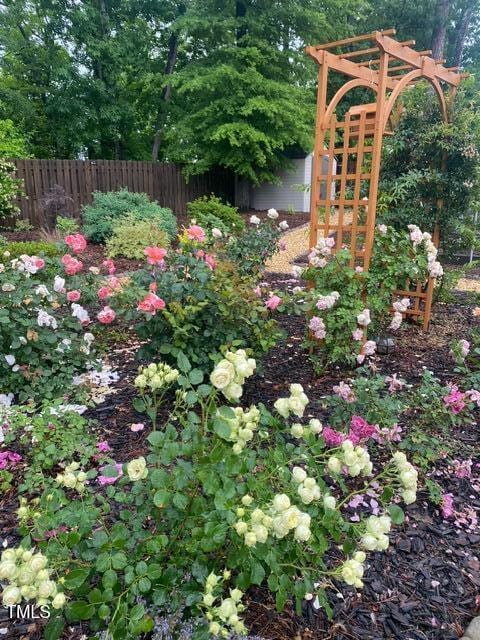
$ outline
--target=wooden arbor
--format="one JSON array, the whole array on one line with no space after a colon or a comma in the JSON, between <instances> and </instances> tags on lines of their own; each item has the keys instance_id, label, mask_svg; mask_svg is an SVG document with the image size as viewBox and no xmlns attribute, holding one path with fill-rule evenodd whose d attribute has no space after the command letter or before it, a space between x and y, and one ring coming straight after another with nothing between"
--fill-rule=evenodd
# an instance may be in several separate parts
<instances>
[{"instance_id":1,"label":"wooden arbor","mask_svg":"<svg viewBox=\"0 0 480 640\"><path fill-rule=\"evenodd\" d=\"M390 36L395 34L394 28L316 46L306 47L306 51L319 65L315 144L312 172L311 201L310 247L316 246L319 229L325 238L334 232L336 240L335 249L348 245L352 254L352 264L368 270L373 246L383 136L387 134L395 103L403 90L413 82L423 79L431 83L437 95L444 120L448 120L447 104L442 84L451 87L453 95L462 78L455 68L443 67L444 60L435 60L430 57L431 51L418 52L411 48L415 41L398 42ZM407 314L416 318L423 317L423 328L427 329L429 325L434 281L430 278L426 287L417 282L413 288L407 282L406 290L397 293L414 298ZM345 115L342 121L337 120L336 108L340 101L349 91L359 87L372 90L376 97L375 102L353 106ZM350 77L327 104L327 92L330 69ZM322 156L328 157L328 170L323 174ZM357 43L369 43L367 48L357 48ZM433 238L438 243L438 228ZM332 54L331 49L344 52ZM335 158L339 170L335 172Z\"/></svg>"}]
</instances>

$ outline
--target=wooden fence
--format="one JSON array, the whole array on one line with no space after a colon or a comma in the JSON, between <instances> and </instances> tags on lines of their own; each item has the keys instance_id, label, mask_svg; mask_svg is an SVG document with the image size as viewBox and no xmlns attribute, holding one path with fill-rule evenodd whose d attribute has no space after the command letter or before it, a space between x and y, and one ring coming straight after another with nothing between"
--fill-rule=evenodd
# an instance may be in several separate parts
<instances>
[{"instance_id":1,"label":"wooden fence","mask_svg":"<svg viewBox=\"0 0 480 640\"><path fill-rule=\"evenodd\" d=\"M80 217L82 205L92 202L92 192L97 191L105 192L120 189L124 187L133 192L145 192L162 206L169 207L177 214L185 214L188 202L202 195L212 193L221 196L230 202L234 201L234 180L232 174L225 170L219 168L199 176L192 176L187 183L183 176L181 167L175 164L133 161L87 160L64 160L14 159L17 177L22 178L26 196L19 199L21 217L36 227L48 226L52 224L55 211L76 217Z\"/></svg>"}]
</instances>

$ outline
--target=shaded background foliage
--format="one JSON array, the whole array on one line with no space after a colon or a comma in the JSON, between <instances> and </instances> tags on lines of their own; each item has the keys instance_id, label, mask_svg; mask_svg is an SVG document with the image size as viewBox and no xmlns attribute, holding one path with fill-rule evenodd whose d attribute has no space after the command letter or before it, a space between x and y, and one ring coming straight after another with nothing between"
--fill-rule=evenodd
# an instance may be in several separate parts
<instances>
[{"instance_id":1,"label":"shaded background foliage","mask_svg":"<svg viewBox=\"0 0 480 640\"><path fill-rule=\"evenodd\" d=\"M279 3L248 0L166 0L158 3L151 0L58 0L4 0L0 14L0 119L12 121L18 134L29 143L24 152L35 157L149 159L188 163L187 171L200 173L218 163L255 182L272 179L274 170L284 162L284 151L292 147L311 149L315 94L315 66L303 54L304 44L326 41L379 28L395 26L401 38L416 37L419 48L434 48L452 64L458 61L470 68L478 66L480 56L478 47L480 6L478 0L322 0L284 0Z\"/></svg>"}]
</instances>

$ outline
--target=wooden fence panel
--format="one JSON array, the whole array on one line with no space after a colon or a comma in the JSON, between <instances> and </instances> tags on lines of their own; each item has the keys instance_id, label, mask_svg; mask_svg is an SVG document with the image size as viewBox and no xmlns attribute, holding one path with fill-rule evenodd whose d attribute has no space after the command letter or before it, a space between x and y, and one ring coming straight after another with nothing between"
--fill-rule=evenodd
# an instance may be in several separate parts
<instances>
[{"instance_id":1,"label":"wooden fence panel","mask_svg":"<svg viewBox=\"0 0 480 640\"><path fill-rule=\"evenodd\" d=\"M21 210L21 218L27 220L36 227L49 226L54 222L51 208L46 205L47 198L55 199L55 195L64 202L59 205L60 213L80 218L83 205L92 203L92 194L95 190L104 192L126 188L133 192L144 192L162 206L171 208L177 215L185 215L188 202L202 195L213 193L222 197L230 202L234 201L234 179L232 174L226 170L219 168L200 176L192 176L188 182L184 178L181 166L175 164L133 161L13 159L16 169L16 176L23 180L25 196L19 199L18 204Z\"/></svg>"}]
</instances>

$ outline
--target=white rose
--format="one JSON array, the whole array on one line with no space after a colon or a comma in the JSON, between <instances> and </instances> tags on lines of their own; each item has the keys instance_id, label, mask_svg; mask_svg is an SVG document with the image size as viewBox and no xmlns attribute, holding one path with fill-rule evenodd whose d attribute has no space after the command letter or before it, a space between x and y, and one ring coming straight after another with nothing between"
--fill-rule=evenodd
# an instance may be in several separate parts
<instances>
[{"instance_id":1,"label":"white rose","mask_svg":"<svg viewBox=\"0 0 480 640\"><path fill-rule=\"evenodd\" d=\"M222 236L223 235L221 230L217 228L212 228L212 236L216 238L221 238Z\"/></svg>"},{"instance_id":2,"label":"white rose","mask_svg":"<svg viewBox=\"0 0 480 640\"><path fill-rule=\"evenodd\" d=\"M291 426L290 432L292 436L296 438L300 438L303 436L304 430L303 426L299 423L296 423Z\"/></svg>"},{"instance_id":3,"label":"white rose","mask_svg":"<svg viewBox=\"0 0 480 640\"><path fill-rule=\"evenodd\" d=\"M253 215L250 218L250 223L255 225L259 225L260 224L260 220L257 216Z\"/></svg>"},{"instance_id":4,"label":"white rose","mask_svg":"<svg viewBox=\"0 0 480 640\"><path fill-rule=\"evenodd\" d=\"M273 507L275 511L280 512L286 511L290 506L290 501L289 497L285 494L276 494L273 500Z\"/></svg>"},{"instance_id":5,"label":"white rose","mask_svg":"<svg viewBox=\"0 0 480 640\"><path fill-rule=\"evenodd\" d=\"M245 545L249 547L252 547L256 545L257 539L255 533L251 532L249 532L245 534Z\"/></svg>"},{"instance_id":6,"label":"white rose","mask_svg":"<svg viewBox=\"0 0 480 640\"><path fill-rule=\"evenodd\" d=\"M235 377L235 369L232 363L227 360L222 360L215 368L211 374L210 380L213 386L219 389L223 389L232 383Z\"/></svg>"},{"instance_id":7,"label":"white rose","mask_svg":"<svg viewBox=\"0 0 480 640\"><path fill-rule=\"evenodd\" d=\"M17 568L14 560L7 560L0 563L0 580L12 580L17 572Z\"/></svg>"},{"instance_id":8,"label":"white rose","mask_svg":"<svg viewBox=\"0 0 480 640\"><path fill-rule=\"evenodd\" d=\"M310 538L311 534L310 528L304 525L300 524L295 528L294 537L296 540L301 542L306 541Z\"/></svg>"},{"instance_id":9,"label":"white rose","mask_svg":"<svg viewBox=\"0 0 480 640\"><path fill-rule=\"evenodd\" d=\"M307 474L303 468L296 466L295 466L292 471L293 480L298 483L302 483L307 477Z\"/></svg>"},{"instance_id":10,"label":"white rose","mask_svg":"<svg viewBox=\"0 0 480 640\"><path fill-rule=\"evenodd\" d=\"M30 567L32 571L37 572L45 568L47 564L47 558L44 556L40 554L36 554L32 559L30 563Z\"/></svg>"},{"instance_id":11,"label":"white rose","mask_svg":"<svg viewBox=\"0 0 480 640\"><path fill-rule=\"evenodd\" d=\"M38 586L38 593L39 597L43 598L47 598L53 595L56 591L56 586L54 582L50 580L41 582Z\"/></svg>"},{"instance_id":12,"label":"white rose","mask_svg":"<svg viewBox=\"0 0 480 640\"><path fill-rule=\"evenodd\" d=\"M292 412L298 417L302 417L304 413L306 404L304 400L301 396L294 396L289 399L289 407Z\"/></svg>"},{"instance_id":13,"label":"white rose","mask_svg":"<svg viewBox=\"0 0 480 640\"><path fill-rule=\"evenodd\" d=\"M377 545L377 538L371 534L367 534L362 537L361 541L363 545L367 550L372 551L376 549Z\"/></svg>"},{"instance_id":14,"label":"white rose","mask_svg":"<svg viewBox=\"0 0 480 640\"><path fill-rule=\"evenodd\" d=\"M54 609L59 609L63 607L66 601L66 596L62 593L58 593L54 598L52 602L52 605Z\"/></svg>"},{"instance_id":15,"label":"white rose","mask_svg":"<svg viewBox=\"0 0 480 640\"><path fill-rule=\"evenodd\" d=\"M279 225L280 230L285 231L289 228L289 227L288 223L284 220Z\"/></svg>"},{"instance_id":16,"label":"white rose","mask_svg":"<svg viewBox=\"0 0 480 640\"><path fill-rule=\"evenodd\" d=\"M289 400L288 398L279 398L279 399L275 401L274 406L275 409L282 417L287 418L289 414L290 407Z\"/></svg>"},{"instance_id":17,"label":"white rose","mask_svg":"<svg viewBox=\"0 0 480 640\"><path fill-rule=\"evenodd\" d=\"M146 467L146 459L142 456L129 462L126 467L127 472L128 476L131 481L136 481L144 478L148 475L148 471Z\"/></svg>"},{"instance_id":18,"label":"white rose","mask_svg":"<svg viewBox=\"0 0 480 640\"><path fill-rule=\"evenodd\" d=\"M335 497L331 496L325 496L323 501L324 505L325 508L334 509L335 509L336 505L336 501Z\"/></svg>"},{"instance_id":19,"label":"white rose","mask_svg":"<svg viewBox=\"0 0 480 640\"><path fill-rule=\"evenodd\" d=\"M416 500L416 492L413 490L410 489L403 491L401 495L404 501L407 505L414 503Z\"/></svg>"},{"instance_id":20,"label":"white rose","mask_svg":"<svg viewBox=\"0 0 480 640\"><path fill-rule=\"evenodd\" d=\"M241 396L243 391L241 385L234 382L231 382L227 387L222 390L226 398L230 400L238 400Z\"/></svg>"},{"instance_id":21,"label":"white rose","mask_svg":"<svg viewBox=\"0 0 480 640\"><path fill-rule=\"evenodd\" d=\"M258 542L263 543L265 543L268 537L268 531L266 527L260 524L255 524L252 528Z\"/></svg>"},{"instance_id":22,"label":"white rose","mask_svg":"<svg viewBox=\"0 0 480 640\"><path fill-rule=\"evenodd\" d=\"M238 521L234 526L235 529L238 535L244 535L248 530L248 524L242 521Z\"/></svg>"},{"instance_id":23,"label":"white rose","mask_svg":"<svg viewBox=\"0 0 480 640\"><path fill-rule=\"evenodd\" d=\"M267 213L267 215L270 219L274 220L278 218L280 216L275 208L270 208Z\"/></svg>"},{"instance_id":24,"label":"white rose","mask_svg":"<svg viewBox=\"0 0 480 640\"><path fill-rule=\"evenodd\" d=\"M341 461L338 457L332 456L328 459L327 465L330 472L338 474L341 470L342 469L342 465Z\"/></svg>"},{"instance_id":25,"label":"white rose","mask_svg":"<svg viewBox=\"0 0 480 640\"><path fill-rule=\"evenodd\" d=\"M323 430L323 426L320 420L314 418L309 421L309 426L312 433L316 434L320 434Z\"/></svg>"},{"instance_id":26,"label":"white rose","mask_svg":"<svg viewBox=\"0 0 480 640\"><path fill-rule=\"evenodd\" d=\"M19 603L21 599L20 589L17 587L12 585L7 587L3 590L3 594L2 601L4 606L7 607Z\"/></svg>"}]
</instances>

